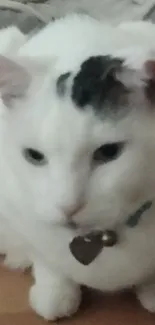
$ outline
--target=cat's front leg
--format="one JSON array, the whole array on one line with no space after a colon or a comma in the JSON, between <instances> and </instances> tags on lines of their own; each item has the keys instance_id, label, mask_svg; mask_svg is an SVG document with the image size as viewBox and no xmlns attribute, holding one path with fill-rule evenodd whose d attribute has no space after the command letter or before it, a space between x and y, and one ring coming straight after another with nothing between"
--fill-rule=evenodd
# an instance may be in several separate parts
<instances>
[{"instance_id":1,"label":"cat's front leg","mask_svg":"<svg viewBox=\"0 0 155 325\"><path fill-rule=\"evenodd\" d=\"M47 320L54 320L63 317L70 316L77 311L81 301L81 293L80 286L70 280L66 278L61 275L57 274L57 272L52 270L48 265L45 266L38 261L34 263L34 267L33 269L34 273L35 283L30 290L30 305L36 312L38 314Z\"/></svg>"},{"instance_id":2,"label":"cat's front leg","mask_svg":"<svg viewBox=\"0 0 155 325\"><path fill-rule=\"evenodd\" d=\"M150 283L144 284L138 287L137 290L137 296L139 300L144 308L151 312L155 312L155 281L151 281Z\"/></svg>"},{"instance_id":3,"label":"cat's front leg","mask_svg":"<svg viewBox=\"0 0 155 325\"><path fill-rule=\"evenodd\" d=\"M29 268L33 265L32 264L30 260L24 251L18 247L16 248L11 250L11 248L9 251L5 252L4 264L5 266L10 268L11 269L19 269L24 270Z\"/></svg>"}]
</instances>

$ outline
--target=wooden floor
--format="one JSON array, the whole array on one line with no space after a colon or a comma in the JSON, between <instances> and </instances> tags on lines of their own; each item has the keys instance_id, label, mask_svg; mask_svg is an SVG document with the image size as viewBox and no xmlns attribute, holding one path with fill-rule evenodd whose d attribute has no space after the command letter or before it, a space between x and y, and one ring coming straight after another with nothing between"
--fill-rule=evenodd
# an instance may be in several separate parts
<instances>
[{"instance_id":1,"label":"wooden floor","mask_svg":"<svg viewBox=\"0 0 155 325\"><path fill-rule=\"evenodd\" d=\"M130 294L123 294L112 296L102 296L101 294L89 291L85 291L84 296L83 303L80 310L73 318L64 320L60 322L63 325L132 325L155 325L155 315L146 312L139 304L134 295ZM31 284L32 280L29 274L12 271L8 271L2 267L0 269L0 325L43 325L48 324L43 319L36 315L28 306L28 291Z\"/></svg>"}]
</instances>

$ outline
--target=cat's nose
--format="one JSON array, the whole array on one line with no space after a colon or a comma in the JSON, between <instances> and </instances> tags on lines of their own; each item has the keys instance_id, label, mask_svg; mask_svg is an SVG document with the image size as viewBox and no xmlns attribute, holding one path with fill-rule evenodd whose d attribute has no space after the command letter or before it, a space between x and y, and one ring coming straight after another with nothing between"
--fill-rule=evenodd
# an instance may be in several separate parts
<instances>
[{"instance_id":1,"label":"cat's nose","mask_svg":"<svg viewBox=\"0 0 155 325\"><path fill-rule=\"evenodd\" d=\"M67 218L70 219L81 210L82 210L84 206L84 202L79 202L78 204L70 206L63 206L62 209Z\"/></svg>"}]
</instances>

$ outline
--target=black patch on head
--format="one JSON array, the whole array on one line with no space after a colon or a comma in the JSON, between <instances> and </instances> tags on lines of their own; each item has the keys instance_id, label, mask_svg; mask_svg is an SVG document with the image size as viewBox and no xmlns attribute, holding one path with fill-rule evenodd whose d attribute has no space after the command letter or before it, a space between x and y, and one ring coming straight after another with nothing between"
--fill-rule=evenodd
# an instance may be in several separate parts
<instances>
[{"instance_id":1,"label":"black patch on head","mask_svg":"<svg viewBox=\"0 0 155 325\"><path fill-rule=\"evenodd\" d=\"M60 96L63 96L65 94L66 90L66 82L69 77L70 77L71 73L69 72L66 73L61 75L60 75L57 81L56 85L57 91Z\"/></svg>"},{"instance_id":2,"label":"black patch on head","mask_svg":"<svg viewBox=\"0 0 155 325\"><path fill-rule=\"evenodd\" d=\"M123 60L111 58L110 56L95 56L91 57L82 64L80 70L73 80L72 93L72 99L76 104L80 108L84 109L86 105L91 105L95 111L100 111L104 108L104 104L107 103L111 104L115 110L118 106L122 94L127 93L127 89L125 87L120 81L116 79L116 72L121 70L123 62Z\"/></svg>"}]
</instances>

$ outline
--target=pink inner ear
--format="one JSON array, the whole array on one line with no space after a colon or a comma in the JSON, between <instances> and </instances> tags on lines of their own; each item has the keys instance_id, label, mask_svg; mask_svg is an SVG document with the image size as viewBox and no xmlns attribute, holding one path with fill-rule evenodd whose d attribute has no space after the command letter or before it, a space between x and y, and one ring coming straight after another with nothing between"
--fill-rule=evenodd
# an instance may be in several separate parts
<instances>
[{"instance_id":1,"label":"pink inner ear","mask_svg":"<svg viewBox=\"0 0 155 325\"><path fill-rule=\"evenodd\" d=\"M146 60L145 66L146 72L148 76L149 77L154 80L155 80L155 60L148 60L147 62Z\"/></svg>"},{"instance_id":2,"label":"pink inner ear","mask_svg":"<svg viewBox=\"0 0 155 325\"><path fill-rule=\"evenodd\" d=\"M24 94L28 87L30 83L31 78L27 70L19 64L1 55L0 56L0 90L1 96L6 105L7 104L8 104L10 100L14 97L20 97Z\"/></svg>"}]
</instances>

